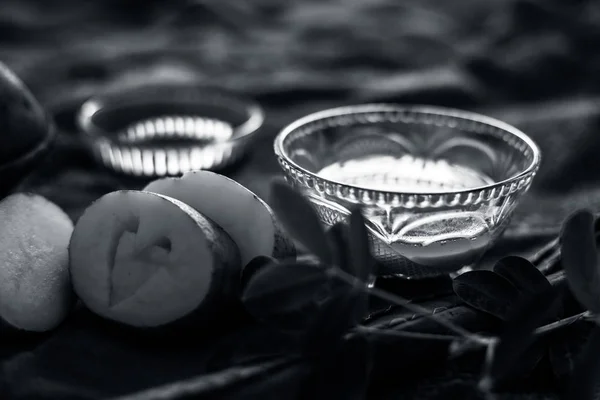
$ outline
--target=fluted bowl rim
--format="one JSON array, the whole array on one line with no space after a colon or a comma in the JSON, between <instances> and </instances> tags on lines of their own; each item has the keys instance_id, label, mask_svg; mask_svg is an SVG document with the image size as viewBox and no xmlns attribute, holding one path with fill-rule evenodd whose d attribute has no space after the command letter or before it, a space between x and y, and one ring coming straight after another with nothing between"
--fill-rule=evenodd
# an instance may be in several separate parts
<instances>
[{"instance_id":1,"label":"fluted bowl rim","mask_svg":"<svg viewBox=\"0 0 600 400\"><path fill-rule=\"evenodd\" d=\"M513 126L497 119L474 112L444 107L424 105L409 105L389 103L371 103L331 108L306 115L284 127L274 139L274 151L282 168L288 176L292 175L305 186L313 186L319 192L328 190L322 187L335 187L334 192L345 191L351 193L351 202L368 204L381 203L405 205L403 199L411 198L424 198L435 196L443 203L471 203L488 198L501 196L528 188L541 163L541 151L535 142L525 133ZM404 112L407 116L414 115L437 117L458 121L473 122L500 130L516 138L526 145L531 154L531 162L520 172L504 180L485 185L475 186L459 190L441 192L435 191L406 192L371 189L360 185L355 185L323 177L302 167L292 160L284 145L287 138L296 131L311 124L332 122L338 117L374 116L386 113L397 113L400 117ZM430 202L423 201L423 207L431 206ZM421 207L418 203L413 207Z\"/></svg>"}]
</instances>

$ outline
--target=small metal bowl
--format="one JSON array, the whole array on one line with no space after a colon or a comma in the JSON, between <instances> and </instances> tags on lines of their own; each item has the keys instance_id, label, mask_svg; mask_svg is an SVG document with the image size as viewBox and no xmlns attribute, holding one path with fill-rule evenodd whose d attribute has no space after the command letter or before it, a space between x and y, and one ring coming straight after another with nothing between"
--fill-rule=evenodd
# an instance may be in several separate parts
<instances>
[{"instance_id":1,"label":"small metal bowl","mask_svg":"<svg viewBox=\"0 0 600 400\"><path fill-rule=\"evenodd\" d=\"M83 103L77 116L77 123L89 141L97 156L105 166L125 174L150 177L179 175L192 170L208 169L213 170L220 169L240 159L247 149L248 143L262 125L264 118L263 112L259 105L248 99L220 89L192 84L162 84L112 89Z\"/></svg>"},{"instance_id":2,"label":"small metal bowl","mask_svg":"<svg viewBox=\"0 0 600 400\"><path fill-rule=\"evenodd\" d=\"M363 205L374 252L383 266L378 274L418 278L447 274L473 266L503 231L519 199L528 189L540 165L541 155L537 145L522 132L503 122L474 113L437 107L384 104L369 104L331 109L309 115L287 126L275 139L274 149L287 180L304 191L315 206L323 222L328 225L347 219L351 204Z\"/></svg>"}]
</instances>

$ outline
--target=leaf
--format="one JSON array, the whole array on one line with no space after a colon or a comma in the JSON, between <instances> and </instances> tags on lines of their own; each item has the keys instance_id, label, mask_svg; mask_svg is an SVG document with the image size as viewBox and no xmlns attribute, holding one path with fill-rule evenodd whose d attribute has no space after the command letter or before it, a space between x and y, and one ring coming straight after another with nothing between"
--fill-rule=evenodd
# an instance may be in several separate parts
<instances>
[{"instance_id":1,"label":"leaf","mask_svg":"<svg viewBox=\"0 0 600 400\"><path fill-rule=\"evenodd\" d=\"M491 271L483 270L471 271L460 275L453 280L453 287L456 294L460 299L473 308L489 313L503 320L507 319L511 305L519 296L519 291L507 280L501 276Z\"/></svg>"},{"instance_id":2,"label":"leaf","mask_svg":"<svg viewBox=\"0 0 600 400\"><path fill-rule=\"evenodd\" d=\"M271 199L272 207L278 219L283 225L284 229L324 263L330 266L333 262L333 257L330 245L321 222L313 206L308 199L281 179L274 179L271 184Z\"/></svg>"},{"instance_id":3,"label":"leaf","mask_svg":"<svg viewBox=\"0 0 600 400\"><path fill-rule=\"evenodd\" d=\"M350 265L349 254L349 244L348 246L349 229L347 224L343 222L338 222L327 230L327 235L329 238L334 255L334 260L333 264L338 266L343 270L351 274L351 270L347 267Z\"/></svg>"},{"instance_id":4,"label":"leaf","mask_svg":"<svg viewBox=\"0 0 600 400\"><path fill-rule=\"evenodd\" d=\"M363 282L366 282L373 271L375 263L374 259L371 254L368 234L363 215L361 209L357 207L352 210L350 219L349 253L352 270L352 274L357 278Z\"/></svg>"},{"instance_id":5,"label":"leaf","mask_svg":"<svg viewBox=\"0 0 600 400\"><path fill-rule=\"evenodd\" d=\"M332 279L329 273L331 269L325 266L302 263L283 263L278 265L265 266L254 275L247 284L242 296L242 301L247 310L257 319L275 326L285 331L304 334L301 338L307 350L326 347L338 341L344 333L361 321L367 310L366 303L368 298L366 292L337 279Z\"/></svg>"},{"instance_id":6,"label":"leaf","mask_svg":"<svg viewBox=\"0 0 600 400\"><path fill-rule=\"evenodd\" d=\"M302 263L280 263L282 264L264 267L253 276L246 286L242 296L242 301L247 310L257 319L275 325L284 330L293 331L307 331L312 324L324 302L332 296L332 284L324 266Z\"/></svg>"},{"instance_id":7,"label":"leaf","mask_svg":"<svg viewBox=\"0 0 600 400\"><path fill-rule=\"evenodd\" d=\"M307 350L321 352L325 349L329 349L333 345L337 344L345 333L351 328L359 324L366 313L367 295L364 291L350 286L344 282L339 281L335 281L335 287L330 298L322 304L316 317L313 321L312 325L306 340L306 344Z\"/></svg>"},{"instance_id":8,"label":"leaf","mask_svg":"<svg viewBox=\"0 0 600 400\"><path fill-rule=\"evenodd\" d=\"M242 291L246 287L252 277L265 267L270 265L277 264L277 262L274 258L267 256L263 255L259 255L250 260L246 266L242 269L241 278L241 283Z\"/></svg>"},{"instance_id":9,"label":"leaf","mask_svg":"<svg viewBox=\"0 0 600 400\"><path fill-rule=\"evenodd\" d=\"M563 296L563 303L562 307L564 316L569 316L579 314L588 310L576 299L576 298L571 290L566 290ZM563 281L566 281L566 275L563 270Z\"/></svg>"},{"instance_id":10,"label":"leaf","mask_svg":"<svg viewBox=\"0 0 600 400\"><path fill-rule=\"evenodd\" d=\"M595 219L593 214L586 210L575 212L569 217L563 228L561 236L561 244L562 262L570 289L579 302L589 310L595 313L600 313L600 274L597 256L595 233Z\"/></svg>"},{"instance_id":11,"label":"leaf","mask_svg":"<svg viewBox=\"0 0 600 400\"><path fill-rule=\"evenodd\" d=\"M590 336L584 349L579 354L567 391L566 399L589 400L596 400L600 399L600 327L595 326Z\"/></svg>"},{"instance_id":12,"label":"leaf","mask_svg":"<svg viewBox=\"0 0 600 400\"><path fill-rule=\"evenodd\" d=\"M513 284L516 288L522 292L532 294L547 289L550 285L548 279L528 260L522 257L516 256L509 256L503 258L497 262L493 269L494 272L503 277Z\"/></svg>"},{"instance_id":13,"label":"leaf","mask_svg":"<svg viewBox=\"0 0 600 400\"><path fill-rule=\"evenodd\" d=\"M487 372L487 376L493 384L505 378L514 369L514 365L535 341L534 330L539 327L542 323L555 316L561 304L562 285L548 287L544 290L521 298L514 306L506 319L505 330L501 335L495 350L494 356Z\"/></svg>"}]
</instances>

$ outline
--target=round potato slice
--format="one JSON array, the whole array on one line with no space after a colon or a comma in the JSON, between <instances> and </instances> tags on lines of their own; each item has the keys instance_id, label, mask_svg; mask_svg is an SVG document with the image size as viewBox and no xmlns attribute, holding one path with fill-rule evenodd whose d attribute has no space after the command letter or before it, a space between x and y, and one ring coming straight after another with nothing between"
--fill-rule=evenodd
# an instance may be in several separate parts
<instances>
[{"instance_id":1,"label":"round potato slice","mask_svg":"<svg viewBox=\"0 0 600 400\"><path fill-rule=\"evenodd\" d=\"M0 318L3 330L9 328L35 332L47 331L56 327L66 318L74 303L68 268L68 245L73 229L72 221L57 205L40 196L31 194L12 194L0 202Z\"/></svg>"},{"instance_id":2,"label":"round potato slice","mask_svg":"<svg viewBox=\"0 0 600 400\"><path fill-rule=\"evenodd\" d=\"M89 309L100 316L131 326L151 328L184 322L188 325L201 323L204 317L214 314L219 305L219 299L232 295L234 281L233 276L239 273L241 265L238 249L226 232L209 219L178 200L152 193L137 191L117 191L104 196L88 207L76 224L70 245L70 270L75 292Z\"/></svg>"},{"instance_id":3,"label":"round potato slice","mask_svg":"<svg viewBox=\"0 0 600 400\"><path fill-rule=\"evenodd\" d=\"M251 261L254 257L264 255L279 259L295 257L296 253L295 247L291 239L281 229L270 207L255 194L237 182L220 174L208 171L195 171L184 174L181 178L164 178L152 182L143 189L147 191L157 193L175 198L189 205L212 220L228 232L239 248L243 266Z\"/></svg>"}]
</instances>

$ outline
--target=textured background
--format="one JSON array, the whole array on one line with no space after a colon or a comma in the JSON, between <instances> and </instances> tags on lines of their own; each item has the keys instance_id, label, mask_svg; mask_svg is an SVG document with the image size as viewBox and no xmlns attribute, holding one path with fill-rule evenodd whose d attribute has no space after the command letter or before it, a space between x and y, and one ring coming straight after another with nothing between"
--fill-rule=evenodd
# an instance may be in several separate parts
<instances>
[{"instance_id":1,"label":"textured background","mask_svg":"<svg viewBox=\"0 0 600 400\"><path fill-rule=\"evenodd\" d=\"M600 210L600 72L600 2L589 0L461 0L313 0L299 1L257 0L252 1L114 0L101 1L55 0L3 0L0 9L0 59L17 72L52 114L61 128L60 142L43 167L27 183L26 188L47 195L76 218L91 201L110 190L144 185L113 175L97 166L79 140L72 123L72 114L82 99L103 88L124 83L200 79L255 97L267 110L267 122L260 141L244 163L225 172L262 196L267 196L267 178L278 172L271 145L274 136L283 125L306 113L326 107L368 101L392 101L436 104L481 111L511 122L532 136L544 150L543 164L532 191L518 209L507 235L513 238L554 233L567 212L582 206ZM48 378L50 370L75 371L68 361L43 366L51 358L25 353L2 364L14 387L31 385L31 369ZM66 342L53 343L40 350L58 356ZM127 362L152 368L152 362L132 353ZM87 355L102 365L111 362L100 350ZM103 348L101 338L87 338L91 347ZM99 385L98 377L84 376L81 381ZM119 390L143 387L143 380ZM106 351L115 351L115 344L109 344Z\"/></svg>"},{"instance_id":2,"label":"textured background","mask_svg":"<svg viewBox=\"0 0 600 400\"><path fill-rule=\"evenodd\" d=\"M227 172L265 196L265 176L278 172L269 146L272 138L283 125L308 112L345 103L381 100L438 104L483 111L513 123L534 137L542 148L545 158L532 195L518 211L512 233L555 228L566 212L577 206L599 207L597 155L600 145L597 134L600 83L598 46L600 42L600 5L595 1L551 0L504 0L447 2L440 0L332 0L294 1L258 0L250 1L116 0L112 1L4 0L0 9L0 58L13 68L50 109L55 110L71 135L64 134L51 171L46 170L38 189L77 216L83 206L104 192L123 186L123 182L93 167L80 148L69 125L69 114L83 97L93 94L97 89L126 82L201 79L256 97L268 110L268 121L260 144L244 167Z\"/></svg>"}]
</instances>

